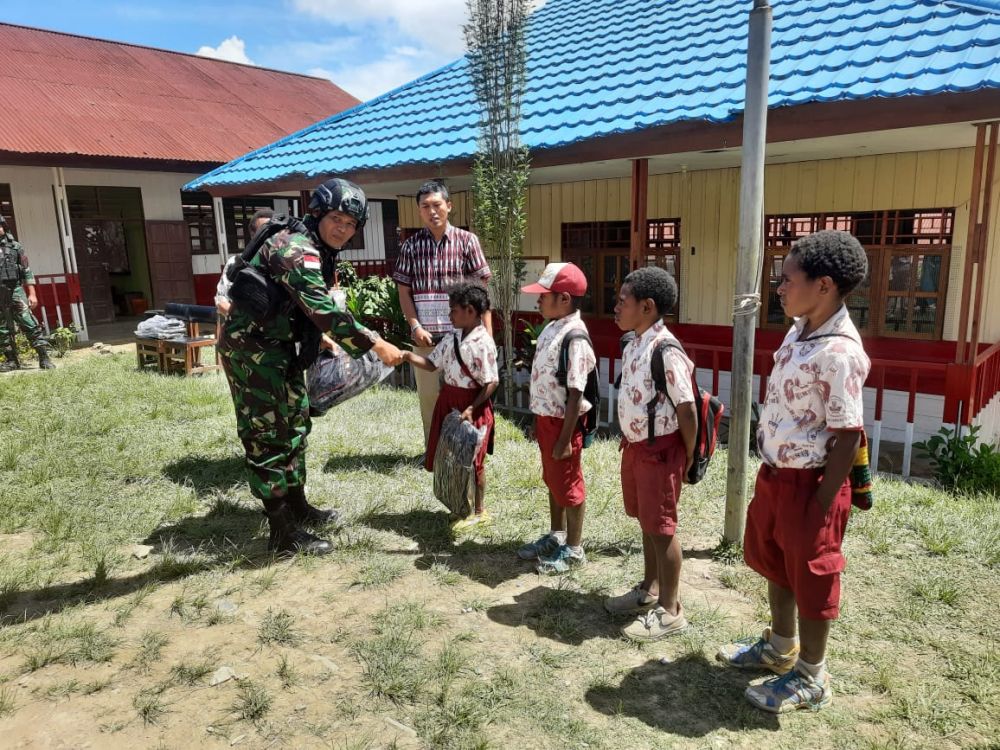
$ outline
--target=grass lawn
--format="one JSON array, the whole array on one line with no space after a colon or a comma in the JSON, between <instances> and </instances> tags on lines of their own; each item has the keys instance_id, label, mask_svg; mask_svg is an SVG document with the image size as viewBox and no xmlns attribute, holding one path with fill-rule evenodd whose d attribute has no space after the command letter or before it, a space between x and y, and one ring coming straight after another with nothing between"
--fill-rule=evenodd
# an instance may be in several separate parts
<instances>
[{"instance_id":1,"label":"grass lawn","mask_svg":"<svg viewBox=\"0 0 1000 750\"><path fill-rule=\"evenodd\" d=\"M952 498L932 489L879 479L875 510L854 515L848 532L844 614L833 630L829 659L836 697L830 709L775 718L747 707L741 692L757 675L724 670L713 658L719 643L758 634L767 619L764 583L738 561L712 558L722 526L725 454L718 456L706 481L684 491L679 525L685 548L682 596L692 628L669 642L639 647L623 640L600 600L641 578L637 526L621 512L617 444L602 441L584 454L589 496L585 540L590 564L564 578L539 578L513 551L548 525L536 450L509 421L500 421L495 455L487 462L492 527L454 544L428 475L412 459L422 450L416 394L387 390L372 391L317 420L309 449L309 491L314 504L339 506L348 518L328 558L273 561L264 553L263 518L243 479L241 454L225 380L215 375L189 380L136 373L131 352L111 356L83 355L52 373L20 373L0 380L0 745L68 747L593 748L995 748L1000 746L1000 655L997 643L1000 590L1000 515L995 497Z\"/></svg>"}]
</instances>

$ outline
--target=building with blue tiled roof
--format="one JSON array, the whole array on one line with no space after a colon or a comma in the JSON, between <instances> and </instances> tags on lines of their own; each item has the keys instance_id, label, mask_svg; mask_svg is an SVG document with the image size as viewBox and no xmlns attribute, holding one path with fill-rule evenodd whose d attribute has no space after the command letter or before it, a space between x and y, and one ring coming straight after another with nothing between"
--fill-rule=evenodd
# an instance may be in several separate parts
<instances>
[{"instance_id":1,"label":"building with blue tiled roof","mask_svg":"<svg viewBox=\"0 0 1000 750\"><path fill-rule=\"evenodd\" d=\"M989 369L993 343L1000 340L1000 300L976 291L1000 283L997 199L986 212L971 212L994 151L980 123L1000 120L1000 4L994 0L790 0L774 3L765 194L766 252L758 350L773 350L787 324L774 296L782 259L794 237L821 227L847 228L867 246L872 270L865 288L848 301L853 315L877 361L868 385L883 439L908 443L959 417L981 420L993 439L1000 431L999 368ZM739 173L749 1L722 0L549 0L530 20L522 135L533 156L524 252L531 272L553 259L573 260L585 269L592 284L586 308L603 356L613 357L618 335L609 317L620 280L635 263L660 263L677 275L681 299L672 324L706 371L715 372L725 396L736 259ZM376 198L398 199L399 229L403 235L420 225L412 195L424 177L445 177L455 193L453 224L474 225L467 194L479 114L463 59L210 171L187 186L221 196L306 190L334 173L356 179ZM639 248L632 245L631 228L641 221Z\"/></svg>"}]
</instances>

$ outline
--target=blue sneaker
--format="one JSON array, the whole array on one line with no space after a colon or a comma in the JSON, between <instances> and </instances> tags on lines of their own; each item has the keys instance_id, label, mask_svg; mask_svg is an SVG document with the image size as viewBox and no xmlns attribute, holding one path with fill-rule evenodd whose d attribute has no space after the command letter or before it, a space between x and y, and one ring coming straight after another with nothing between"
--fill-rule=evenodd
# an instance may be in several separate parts
<instances>
[{"instance_id":1,"label":"blue sneaker","mask_svg":"<svg viewBox=\"0 0 1000 750\"><path fill-rule=\"evenodd\" d=\"M560 545L550 556L539 557L539 562L535 569L539 575L548 575L565 573L572 567L583 565L586 561L585 555L582 551L574 553L568 545Z\"/></svg>"},{"instance_id":2,"label":"blue sneaker","mask_svg":"<svg viewBox=\"0 0 1000 750\"><path fill-rule=\"evenodd\" d=\"M772 713L784 713L802 709L817 711L831 703L832 697L829 675L825 673L818 679L795 669L784 675L768 679L763 684L746 687L745 696L750 703L759 709Z\"/></svg>"},{"instance_id":3,"label":"blue sneaker","mask_svg":"<svg viewBox=\"0 0 1000 750\"><path fill-rule=\"evenodd\" d=\"M767 669L779 675L787 674L794 666L797 660L799 649L797 645L789 652L785 654L779 653L770 642L771 634L771 628L767 627L760 638L755 641L751 639L738 641L720 648L716 655L717 659L728 666L740 669Z\"/></svg>"},{"instance_id":4,"label":"blue sneaker","mask_svg":"<svg viewBox=\"0 0 1000 750\"><path fill-rule=\"evenodd\" d=\"M534 542L523 545L517 551L518 557L523 560L532 560L553 554L560 546L559 540L551 533L546 533Z\"/></svg>"}]
</instances>

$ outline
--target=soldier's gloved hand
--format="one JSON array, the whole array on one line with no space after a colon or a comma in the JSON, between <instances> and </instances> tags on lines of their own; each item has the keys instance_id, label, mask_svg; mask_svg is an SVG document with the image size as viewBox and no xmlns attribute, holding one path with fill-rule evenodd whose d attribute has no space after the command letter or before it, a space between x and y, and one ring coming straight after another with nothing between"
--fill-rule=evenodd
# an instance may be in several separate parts
<instances>
[{"instance_id":1,"label":"soldier's gloved hand","mask_svg":"<svg viewBox=\"0 0 1000 750\"><path fill-rule=\"evenodd\" d=\"M383 339L379 339L375 343L372 350L384 364L391 367L395 367L402 363L403 357L401 350L394 345Z\"/></svg>"}]
</instances>

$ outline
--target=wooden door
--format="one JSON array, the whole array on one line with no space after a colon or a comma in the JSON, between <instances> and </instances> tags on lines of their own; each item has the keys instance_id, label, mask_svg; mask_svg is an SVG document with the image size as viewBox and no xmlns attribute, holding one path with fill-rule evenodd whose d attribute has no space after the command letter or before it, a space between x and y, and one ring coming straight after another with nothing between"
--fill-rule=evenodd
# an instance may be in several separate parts
<instances>
[{"instance_id":1,"label":"wooden door","mask_svg":"<svg viewBox=\"0 0 1000 750\"><path fill-rule=\"evenodd\" d=\"M72 232L83 305L88 324L113 322L115 318L115 308L112 296L109 270L113 259L125 252L125 237L123 223L113 221L72 219Z\"/></svg>"},{"instance_id":2,"label":"wooden door","mask_svg":"<svg viewBox=\"0 0 1000 750\"><path fill-rule=\"evenodd\" d=\"M195 304L195 297L189 231L186 221L145 221L146 231L147 249L154 307L161 309L169 302Z\"/></svg>"},{"instance_id":3,"label":"wooden door","mask_svg":"<svg viewBox=\"0 0 1000 750\"><path fill-rule=\"evenodd\" d=\"M603 315L613 315L621 285L624 279L630 271L630 259L628 254L616 253L610 253L601 255L601 262L602 270L600 278L599 308L596 312Z\"/></svg>"}]
</instances>

